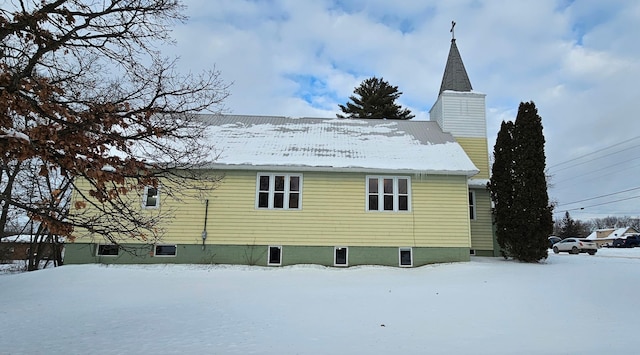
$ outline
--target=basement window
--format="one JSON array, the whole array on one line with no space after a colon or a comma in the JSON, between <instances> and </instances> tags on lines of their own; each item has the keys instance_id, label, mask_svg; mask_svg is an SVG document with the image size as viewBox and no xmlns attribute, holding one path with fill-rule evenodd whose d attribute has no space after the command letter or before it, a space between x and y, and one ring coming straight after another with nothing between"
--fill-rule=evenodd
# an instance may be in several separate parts
<instances>
[{"instance_id":1,"label":"basement window","mask_svg":"<svg viewBox=\"0 0 640 355\"><path fill-rule=\"evenodd\" d=\"M268 249L268 260L267 264L269 265L276 266L280 266L282 263L282 247L280 246L269 246Z\"/></svg>"},{"instance_id":2,"label":"basement window","mask_svg":"<svg viewBox=\"0 0 640 355\"><path fill-rule=\"evenodd\" d=\"M346 247L335 247L334 252L334 266L348 266L348 248Z\"/></svg>"},{"instance_id":3,"label":"basement window","mask_svg":"<svg viewBox=\"0 0 640 355\"><path fill-rule=\"evenodd\" d=\"M151 209L154 208L158 208L160 200L159 199L159 188L151 186L146 186L144 191L143 200L143 208Z\"/></svg>"},{"instance_id":4,"label":"basement window","mask_svg":"<svg viewBox=\"0 0 640 355\"><path fill-rule=\"evenodd\" d=\"M117 256L119 251L119 249L118 245L112 244L99 244L97 250L97 255L100 256Z\"/></svg>"},{"instance_id":5,"label":"basement window","mask_svg":"<svg viewBox=\"0 0 640 355\"><path fill-rule=\"evenodd\" d=\"M175 245L156 245L155 247L154 256L161 257L169 257L176 256L177 252L177 246Z\"/></svg>"},{"instance_id":6,"label":"basement window","mask_svg":"<svg viewBox=\"0 0 640 355\"><path fill-rule=\"evenodd\" d=\"M399 266L404 267L409 267L413 266L412 253L412 248L399 248Z\"/></svg>"}]
</instances>

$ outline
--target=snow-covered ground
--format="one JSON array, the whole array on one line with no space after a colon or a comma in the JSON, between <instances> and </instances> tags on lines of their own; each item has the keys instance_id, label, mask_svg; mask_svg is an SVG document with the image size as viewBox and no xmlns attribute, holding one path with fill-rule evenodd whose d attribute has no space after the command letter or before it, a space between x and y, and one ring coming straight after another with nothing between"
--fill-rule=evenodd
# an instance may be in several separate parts
<instances>
[{"instance_id":1,"label":"snow-covered ground","mask_svg":"<svg viewBox=\"0 0 640 355\"><path fill-rule=\"evenodd\" d=\"M630 249L601 249L596 256L585 255L551 254L544 264L524 264L496 258L475 258L469 263L442 264L409 269L378 267L328 268L310 265L276 268L233 266L172 265L130 266L74 265L28 273L0 275L0 354L403 354L638 354L637 326L640 321L640 248Z\"/></svg>"}]
</instances>

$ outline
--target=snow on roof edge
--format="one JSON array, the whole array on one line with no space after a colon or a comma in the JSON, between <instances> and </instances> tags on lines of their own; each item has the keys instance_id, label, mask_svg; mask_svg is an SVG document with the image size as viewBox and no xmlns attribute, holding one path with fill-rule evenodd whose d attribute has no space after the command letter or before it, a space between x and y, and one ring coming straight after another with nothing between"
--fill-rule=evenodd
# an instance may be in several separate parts
<instances>
[{"instance_id":1,"label":"snow on roof edge","mask_svg":"<svg viewBox=\"0 0 640 355\"><path fill-rule=\"evenodd\" d=\"M468 186L473 187L486 187L490 180L488 179L478 179L470 178L468 181Z\"/></svg>"},{"instance_id":2,"label":"snow on roof edge","mask_svg":"<svg viewBox=\"0 0 640 355\"><path fill-rule=\"evenodd\" d=\"M349 167L316 166L300 165L265 165L243 164L225 164L215 163L203 167L200 169L238 170L271 171L275 170L280 171L307 171L330 172L342 172L365 173L392 173L415 174L440 175L460 175L470 177L479 173L479 170L419 170L398 168L400 169L387 168Z\"/></svg>"}]
</instances>

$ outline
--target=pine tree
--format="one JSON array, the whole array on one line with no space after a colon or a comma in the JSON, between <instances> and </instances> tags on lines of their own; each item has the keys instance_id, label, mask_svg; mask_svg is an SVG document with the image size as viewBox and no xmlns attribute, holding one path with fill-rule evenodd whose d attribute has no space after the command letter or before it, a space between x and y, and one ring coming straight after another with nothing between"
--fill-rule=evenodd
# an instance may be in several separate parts
<instances>
[{"instance_id":1,"label":"pine tree","mask_svg":"<svg viewBox=\"0 0 640 355\"><path fill-rule=\"evenodd\" d=\"M382 78L373 77L363 81L360 85L354 89L354 95L350 96L351 101L344 105L338 105L345 115L337 114L337 118L358 118L381 119L410 119L414 117L409 109L402 109L401 106L396 104L395 100L399 98L402 92L399 92L397 86L392 86Z\"/></svg>"},{"instance_id":2,"label":"pine tree","mask_svg":"<svg viewBox=\"0 0 640 355\"><path fill-rule=\"evenodd\" d=\"M563 239L568 237L577 236L579 232L576 223L570 215L568 211L566 211L563 219L561 222L561 226L560 230L559 237L563 238Z\"/></svg>"},{"instance_id":3,"label":"pine tree","mask_svg":"<svg viewBox=\"0 0 640 355\"><path fill-rule=\"evenodd\" d=\"M558 222L557 235L562 238L573 237L585 237L590 233L590 229L588 225L583 222L579 220L574 220L570 215L568 211L566 211L564 217Z\"/></svg>"},{"instance_id":4,"label":"pine tree","mask_svg":"<svg viewBox=\"0 0 640 355\"><path fill-rule=\"evenodd\" d=\"M495 206L494 216L497 229L497 237L504 256L527 262L536 262L547 257L548 237L553 229L552 209L549 203L545 172L544 138L542 128L541 119L533 102L520 103L515 123L504 123L494 149L495 161L489 186ZM511 132L510 141L507 132Z\"/></svg>"}]
</instances>

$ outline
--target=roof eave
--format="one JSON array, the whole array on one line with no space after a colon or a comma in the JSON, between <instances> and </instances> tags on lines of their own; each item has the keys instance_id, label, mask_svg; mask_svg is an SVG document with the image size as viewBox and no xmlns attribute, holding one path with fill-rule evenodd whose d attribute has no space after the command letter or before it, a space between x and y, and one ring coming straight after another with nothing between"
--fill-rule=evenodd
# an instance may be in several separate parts
<instances>
[{"instance_id":1,"label":"roof eave","mask_svg":"<svg viewBox=\"0 0 640 355\"><path fill-rule=\"evenodd\" d=\"M478 169L464 170L453 170L409 169L378 168L362 167L343 167L321 166L289 165L261 165L239 164L213 164L202 168L204 169L223 170L243 170L258 171L309 172L327 172L350 173L394 174L440 175L451 175L471 177L479 173Z\"/></svg>"},{"instance_id":2,"label":"roof eave","mask_svg":"<svg viewBox=\"0 0 640 355\"><path fill-rule=\"evenodd\" d=\"M486 188L490 180L488 179L483 179L479 178L477 179L473 178L469 178L468 183L469 187L480 188Z\"/></svg>"}]
</instances>

